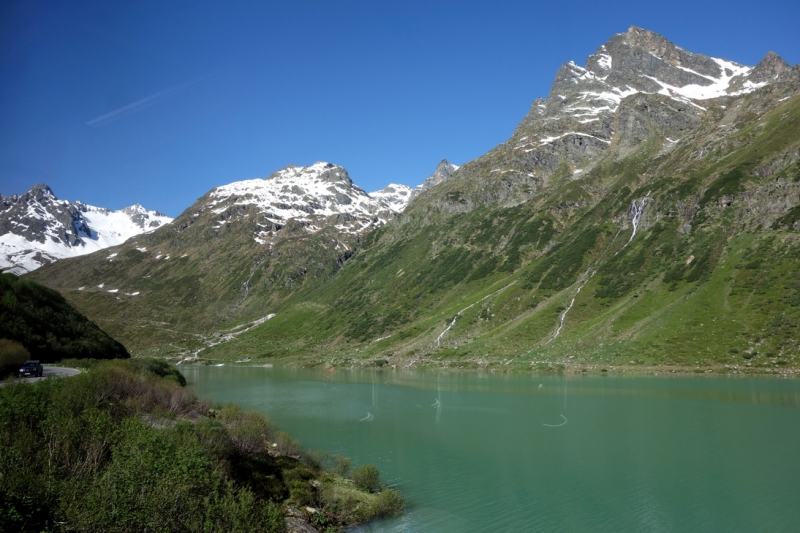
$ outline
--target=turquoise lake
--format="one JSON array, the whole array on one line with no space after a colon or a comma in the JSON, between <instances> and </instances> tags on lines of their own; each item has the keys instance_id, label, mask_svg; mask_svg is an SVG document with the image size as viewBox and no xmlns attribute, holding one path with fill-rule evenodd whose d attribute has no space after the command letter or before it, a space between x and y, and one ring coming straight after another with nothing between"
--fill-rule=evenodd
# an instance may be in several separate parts
<instances>
[{"instance_id":1,"label":"turquoise lake","mask_svg":"<svg viewBox=\"0 0 800 533\"><path fill-rule=\"evenodd\" d=\"M199 396L262 411L306 447L351 456L355 465L372 462L380 468L382 481L402 491L409 504L404 516L358 528L357 532L517 532L540 531L587 532L787 532L800 530L800 380L762 378L541 376L439 372L435 370L370 371L235 367L180 367Z\"/></svg>"}]
</instances>

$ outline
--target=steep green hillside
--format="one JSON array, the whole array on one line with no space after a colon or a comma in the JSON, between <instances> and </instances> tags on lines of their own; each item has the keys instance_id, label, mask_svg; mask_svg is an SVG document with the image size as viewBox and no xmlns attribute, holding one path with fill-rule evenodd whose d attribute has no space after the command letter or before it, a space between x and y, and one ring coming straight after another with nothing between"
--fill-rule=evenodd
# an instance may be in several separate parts
<instances>
[{"instance_id":1,"label":"steep green hillside","mask_svg":"<svg viewBox=\"0 0 800 533\"><path fill-rule=\"evenodd\" d=\"M37 359L43 362L57 362L64 358L87 358L102 359L125 358L130 357L124 346L110 337L73 307L57 292L32 281L18 279L14 274L0 274L0 338L18 342L27 349L32 359Z\"/></svg>"},{"instance_id":2,"label":"steep green hillside","mask_svg":"<svg viewBox=\"0 0 800 533\"><path fill-rule=\"evenodd\" d=\"M447 181L408 209L399 222L377 231L335 277L279 307L276 317L232 342L212 347L201 355L206 358L300 356L329 364L444 364L450 366L505 365L516 369L572 361L599 368L617 365L747 365L772 368L797 365L800 312L800 97L773 97L771 109L760 114L752 106L765 107L763 96L753 95L740 104L736 116L717 107L703 127L675 146L654 134L628 155L610 154L579 179L557 179L532 199L511 207L487 205L459 213L447 205L463 198L458 180ZM632 229L633 205L645 205L635 236ZM719 136L723 124L732 133ZM478 190L473 180L463 184Z\"/></svg>"}]
</instances>

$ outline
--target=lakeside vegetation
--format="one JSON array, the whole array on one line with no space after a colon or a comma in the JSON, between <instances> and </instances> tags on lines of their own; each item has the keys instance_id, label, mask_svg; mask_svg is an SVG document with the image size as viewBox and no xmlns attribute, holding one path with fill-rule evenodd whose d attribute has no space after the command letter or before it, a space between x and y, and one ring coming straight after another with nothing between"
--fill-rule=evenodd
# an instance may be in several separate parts
<instances>
[{"instance_id":1,"label":"lakeside vegetation","mask_svg":"<svg viewBox=\"0 0 800 533\"><path fill-rule=\"evenodd\" d=\"M0 389L0 531L121 531L286 532L287 520L308 522L320 531L332 533L347 525L400 513L405 505L401 494L380 484L376 467L367 464L351 471L348 458L303 449L298 442L276 428L263 414L241 410L237 405L217 406L198 400L178 370L162 361L139 359L105 361L71 361L89 369L72 378L46 380L30 384L10 383Z\"/></svg>"}]
</instances>

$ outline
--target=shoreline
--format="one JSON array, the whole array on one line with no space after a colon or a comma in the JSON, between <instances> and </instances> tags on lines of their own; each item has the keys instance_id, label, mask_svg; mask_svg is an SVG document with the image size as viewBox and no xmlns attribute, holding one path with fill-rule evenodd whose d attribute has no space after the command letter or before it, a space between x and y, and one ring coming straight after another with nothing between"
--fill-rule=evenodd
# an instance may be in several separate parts
<instances>
[{"instance_id":1,"label":"shoreline","mask_svg":"<svg viewBox=\"0 0 800 533\"><path fill-rule=\"evenodd\" d=\"M526 366L505 364L501 361L415 361L409 364L380 364L374 360L363 360L356 364L335 364L329 361L294 357L287 358L269 363L248 364L239 361L201 360L179 366L219 366L249 368L277 366L303 368L362 370L445 370L454 372L505 374L559 375L564 374L575 375L651 377L751 377L800 378L800 367L776 366L771 367L723 364L699 366L665 365L603 365L574 362L544 361L532 363Z\"/></svg>"}]
</instances>

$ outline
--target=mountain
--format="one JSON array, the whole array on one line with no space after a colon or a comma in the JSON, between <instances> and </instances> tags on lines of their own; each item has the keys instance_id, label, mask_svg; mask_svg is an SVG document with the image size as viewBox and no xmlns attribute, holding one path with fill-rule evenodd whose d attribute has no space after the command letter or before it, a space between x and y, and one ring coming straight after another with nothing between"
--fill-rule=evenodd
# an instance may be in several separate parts
<instances>
[{"instance_id":1,"label":"mountain","mask_svg":"<svg viewBox=\"0 0 800 533\"><path fill-rule=\"evenodd\" d=\"M122 243L132 236L153 231L164 224L168 224L172 219L156 211L149 211L138 204L116 211L92 206L79 202L71 202L57 199L48 185L38 184L22 195L0 196L0 270L20 274L30 271L62 258L83 255Z\"/></svg>"},{"instance_id":2,"label":"mountain","mask_svg":"<svg viewBox=\"0 0 800 533\"><path fill-rule=\"evenodd\" d=\"M226 217L224 231L248 237L235 247L218 247L209 228L218 222L197 204L172 224L147 236L154 254L187 254L191 222L207 237L194 245L203 263L163 262L149 270L128 244L119 249L130 263L105 262L96 254L39 269L30 276L62 290L67 298L136 351L212 360L293 358L306 364L404 366L422 364L464 368L553 369L567 365L596 371L621 367L696 368L700 371L798 371L800 306L800 66L790 66L771 52L754 68L689 52L649 31L633 27L606 42L580 66L571 61L559 68L548 97L537 99L506 142L451 172L444 180L420 194L401 212L353 237L337 256L330 251L337 237L329 233L326 241L298 231L298 238L277 241L268 255L254 241L253 219ZM111 278L127 291L149 291L142 304L116 304L106 292L77 289L98 285ZM289 256L292 267L275 270Z\"/></svg>"},{"instance_id":3,"label":"mountain","mask_svg":"<svg viewBox=\"0 0 800 533\"><path fill-rule=\"evenodd\" d=\"M345 169L330 163L318 162L308 167L296 167L291 165L263 179L246 180L215 188L208 194L208 198L192 216L200 216L200 211L209 211L217 216L218 222L213 230L246 218L241 214L253 207L260 218L254 228L254 239L262 245L280 233L289 222L302 232L308 234L315 233L327 226L334 226L343 233L359 234L365 230L385 223L392 211L382 202L373 198L354 184Z\"/></svg>"},{"instance_id":4,"label":"mountain","mask_svg":"<svg viewBox=\"0 0 800 533\"><path fill-rule=\"evenodd\" d=\"M390 184L382 190L370 193L371 197L380 199L386 203L396 212L402 212L414 198L424 191L429 189L445 180L459 167L450 163L446 160L442 160L438 165L434 173L426 178L423 183L414 188L400 184Z\"/></svg>"},{"instance_id":5,"label":"mountain","mask_svg":"<svg viewBox=\"0 0 800 533\"><path fill-rule=\"evenodd\" d=\"M426 178L423 183L418 186L414 189L414 194L415 196L426 190L427 190L438 184L443 182L459 168L459 166L453 164L444 159L438 164L434 173Z\"/></svg>"},{"instance_id":6,"label":"mountain","mask_svg":"<svg viewBox=\"0 0 800 533\"><path fill-rule=\"evenodd\" d=\"M141 349L173 342L192 348L203 346L197 337L227 324L268 319L271 308L307 286L330 278L361 243L362 236L396 216L393 210L380 199L373 198L353 183L345 168L321 161L309 166L289 166L264 178L236 182L213 189L168 225L99 254L63 261L62 266L34 275L61 290L82 309L90 309L105 329L129 345Z\"/></svg>"}]
</instances>

